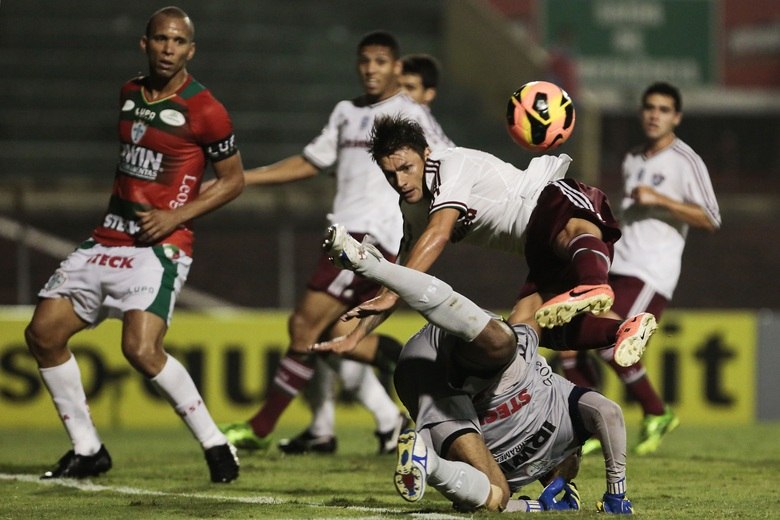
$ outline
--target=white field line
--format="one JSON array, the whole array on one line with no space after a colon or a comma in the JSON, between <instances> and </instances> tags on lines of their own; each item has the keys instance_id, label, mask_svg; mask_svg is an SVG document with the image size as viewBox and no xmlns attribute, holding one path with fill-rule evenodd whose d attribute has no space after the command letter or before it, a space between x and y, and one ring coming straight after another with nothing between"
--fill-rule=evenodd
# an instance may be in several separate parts
<instances>
[{"instance_id":1,"label":"white field line","mask_svg":"<svg viewBox=\"0 0 780 520\"><path fill-rule=\"evenodd\" d=\"M111 492L126 495L174 497L192 499L199 499L251 504L264 504L269 505L290 503L293 501L267 496L236 496L213 494L167 492L124 486L110 486L95 484L88 480L60 479L53 479L41 480L38 475L0 473L0 481L18 481L45 486L57 486L73 488L86 492ZM315 507L333 507L378 515L387 514L404 514L408 516L430 520L453 520L462 519L462 517L437 513L417 513L405 511L401 509L375 508L360 506L330 506L320 503L305 503L295 501L297 505Z\"/></svg>"}]
</instances>

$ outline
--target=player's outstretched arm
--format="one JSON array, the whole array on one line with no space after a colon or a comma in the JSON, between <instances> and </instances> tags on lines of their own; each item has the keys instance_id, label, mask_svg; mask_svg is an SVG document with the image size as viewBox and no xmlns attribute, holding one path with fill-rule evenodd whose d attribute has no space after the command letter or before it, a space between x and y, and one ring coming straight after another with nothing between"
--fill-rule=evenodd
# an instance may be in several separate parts
<instances>
[{"instance_id":1,"label":"player's outstretched arm","mask_svg":"<svg viewBox=\"0 0 780 520\"><path fill-rule=\"evenodd\" d=\"M301 180L315 176L320 170L302 155L294 155L273 164L256 168L246 170L244 174L246 185L271 185L282 184Z\"/></svg>"}]
</instances>

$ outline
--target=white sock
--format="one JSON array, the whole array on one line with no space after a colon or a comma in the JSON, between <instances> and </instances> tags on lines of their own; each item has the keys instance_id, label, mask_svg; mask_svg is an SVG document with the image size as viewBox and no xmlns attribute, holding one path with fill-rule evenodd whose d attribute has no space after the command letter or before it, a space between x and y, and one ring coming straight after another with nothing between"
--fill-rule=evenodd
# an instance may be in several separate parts
<instances>
[{"instance_id":1,"label":"white sock","mask_svg":"<svg viewBox=\"0 0 780 520\"><path fill-rule=\"evenodd\" d=\"M328 363L325 362L321 356L317 356L315 373L309 384L307 391L310 395L309 397L312 414L312 420L307 430L314 436L333 436L335 433L335 397L333 388L335 373Z\"/></svg>"},{"instance_id":2,"label":"white sock","mask_svg":"<svg viewBox=\"0 0 780 520\"><path fill-rule=\"evenodd\" d=\"M486 312L466 297L456 292L446 283L428 274L401 266L382 259L374 263L365 270L365 275L379 282L395 292L413 309L419 312L431 322L467 341L472 341L485 327L491 318Z\"/></svg>"},{"instance_id":3,"label":"white sock","mask_svg":"<svg viewBox=\"0 0 780 520\"><path fill-rule=\"evenodd\" d=\"M226 437L221 433L210 415L206 406L190 375L182 364L174 356L167 355L167 360L163 368L151 381L160 394L172 405L204 449L227 443Z\"/></svg>"},{"instance_id":4,"label":"white sock","mask_svg":"<svg viewBox=\"0 0 780 520\"><path fill-rule=\"evenodd\" d=\"M427 483L436 489L451 501L469 508L477 508L485 505L489 497L491 490L490 481L486 474L468 464L458 461L451 461L440 457L429 447L428 452L428 472Z\"/></svg>"},{"instance_id":5,"label":"white sock","mask_svg":"<svg viewBox=\"0 0 780 520\"><path fill-rule=\"evenodd\" d=\"M372 367L352 360L343 359L341 365L339 373L345 387L350 391L354 392L355 396L374 417L378 432L386 432L395 428L399 420L400 411L378 379Z\"/></svg>"},{"instance_id":6,"label":"white sock","mask_svg":"<svg viewBox=\"0 0 780 520\"><path fill-rule=\"evenodd\" d=\"M48 389L60 417L73 445L74 453L82 455L95 455L100 449L102 442L96 430L90 414L81 378L80 369L73 355L67 361L59 366L39 369L43 380Z\"/></svg>"}]
</instances>

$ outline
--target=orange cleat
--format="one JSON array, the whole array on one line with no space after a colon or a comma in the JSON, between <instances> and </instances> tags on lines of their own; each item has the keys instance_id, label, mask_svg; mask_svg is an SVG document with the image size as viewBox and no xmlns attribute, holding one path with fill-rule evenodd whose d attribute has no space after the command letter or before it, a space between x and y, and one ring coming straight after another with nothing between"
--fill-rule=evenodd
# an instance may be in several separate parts
<instances>
[{"instance_id":1,"label":"orange cleat","mask_svg":"<svg viewBox=\"0 0 780 520\"><path fill-rule=\"evenodd\" d=\"M580 285L545 302L535 313L535 319L541 327L550 328L568 323L576 316L588 312L598 315L608 311L614 302L614 294L612 289L607 283L598 285Z\"/></svg>"}]
</instances>

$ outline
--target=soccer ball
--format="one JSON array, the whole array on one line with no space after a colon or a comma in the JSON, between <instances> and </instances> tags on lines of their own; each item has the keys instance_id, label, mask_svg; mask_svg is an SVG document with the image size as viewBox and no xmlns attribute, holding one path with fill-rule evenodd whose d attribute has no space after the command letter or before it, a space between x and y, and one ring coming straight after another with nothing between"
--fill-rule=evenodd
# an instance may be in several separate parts
<instances>
[{"instance_id":1,"label":"soccer ball","mask_svg":"<svg viewBox=\"0 0 780 520\"><path fill-rule=\"evenodd\" d=\"M512 94L507 105L507 130L514 141L526 149L536 152L552 150L566 141L572 133L575 121L575 113L574 106L568 94L561 88L553 83L542 81L534 81L525 84Z\"/></svg>"}]
</instances>

